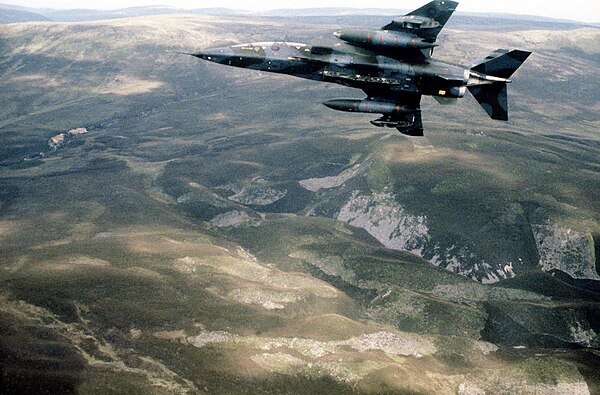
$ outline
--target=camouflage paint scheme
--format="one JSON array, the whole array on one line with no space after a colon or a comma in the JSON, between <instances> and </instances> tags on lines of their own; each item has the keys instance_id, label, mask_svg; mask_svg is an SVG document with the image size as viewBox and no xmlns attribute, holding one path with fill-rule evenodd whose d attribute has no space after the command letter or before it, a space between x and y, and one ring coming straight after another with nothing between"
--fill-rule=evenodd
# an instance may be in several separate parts
<instances>
[{"instance_id":1,"label":"camouflage paint scheme","mask_svg":"<svg viewBox=\"0 0 600 395\"><path fill-rule=\"evenodd\" d=\"M373 125L381 127L394 127L404 134L412 136L423 136L423 130L420 105L422 95L431 95L442 104L453 104L459 98L463 97L468 89L493 119L508 120L507 85L511 76L529 56L531 52L516 50L497 50L482 60L469 66L465 66L434 60L432 56L438 34L457 7L458 2L437 0L430 3L404 16L399 17L380 30L358 29L344 29L333 33L341 41L332 47L285 42L263 42L208 49L191 55L208 61L230 66L290 75L302 78L345 85L363 90L368 96L363 99L336 99L325 102L326 106L339 111L383 114L382 118L372 121Z\"/></svg>"}]
</instances>

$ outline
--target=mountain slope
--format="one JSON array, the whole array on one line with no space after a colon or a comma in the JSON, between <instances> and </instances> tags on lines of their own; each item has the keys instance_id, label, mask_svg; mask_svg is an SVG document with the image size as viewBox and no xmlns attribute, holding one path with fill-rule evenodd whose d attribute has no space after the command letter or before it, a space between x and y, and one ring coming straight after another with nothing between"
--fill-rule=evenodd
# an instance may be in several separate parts
<instances>
[{"instance_id":1,"label":"mountain slope","mask_svg":"<svg viewBox=\"0 0 600 395\"><path fill-rule=\"evenodd\" d=\"M501 125L488 120L471 98L455 107L439 107L432 101L425 101L427 139L411 139L369 126L367 116L333 113L319 104L328 98L362 94L351 89L207 64L171 51L188 51L224 42L260 41L294 32L295 40L325 39L334 28L284 20L186 15L170 15L96 22L16 24L1 27L0 86L0 244L2 293L0 300L0 350L4 391L70 392L243 393L301 392L354 393L408 392L425 393L513 392L598 393L600 380L597 373L600 312L596 263L598 239L598 119L593 109L600 100L593 87L598 77L598 29L559 32L518 30L507 33L472 33L468 27L449 29L438 55L466 63L499 46L530 48L536 53L511 86L513 122ZM71 132L85 126L87 133Z\"/></svg>"}]
</instances>

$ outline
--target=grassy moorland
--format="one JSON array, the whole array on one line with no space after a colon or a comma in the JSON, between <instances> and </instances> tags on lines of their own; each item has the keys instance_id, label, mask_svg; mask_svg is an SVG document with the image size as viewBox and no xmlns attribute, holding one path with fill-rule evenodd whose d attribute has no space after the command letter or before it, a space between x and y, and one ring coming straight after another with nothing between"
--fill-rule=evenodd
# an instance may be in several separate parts
<instances>
[{"instance_id":1,"label":"grassy moorland","mask_svg":"<svg viewBox=\"0 0 600 395\"><path fill-rule=\"evenodd\" d=\"M336 113L319 104L330 98L363 95L351 89L207 64L173 52L194 50L214 44L288 38L294 41L327 40L335 25L301 24L295 20L172 15L81 23L29 23L0 26L0 326L1 392L160 393L465 393L599 393L600 304L597 264L600 229L598 139L600 29L538 31L512 23L501 30L479 31L475 25L455 25L446 31L438 56L467 64L497 47L520 47L535 51L510 87L512 122L491 122L471 97L452 107L442 107L427 98L423 103L427 138L411 139L369 125L370 116ZM49 138L77 126L90 131L50 150Z\"/></svg>"}]
</instances>

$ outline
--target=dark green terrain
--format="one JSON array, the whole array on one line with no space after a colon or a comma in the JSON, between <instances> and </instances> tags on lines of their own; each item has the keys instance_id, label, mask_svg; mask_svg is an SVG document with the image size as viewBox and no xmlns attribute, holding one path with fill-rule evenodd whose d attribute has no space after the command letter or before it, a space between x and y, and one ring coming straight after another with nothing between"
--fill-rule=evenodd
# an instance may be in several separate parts
<instances>
[{"instance_id":1,"label":"dark green terrain","mask_svg":"<svg viewBox=\"0 0 600 395\"><path fill-rule=\"evenodd\" d=\"M231 43L280 39L302 42L329 40L337 25L321 25L321 18L247 18L192 15L168 15L79 23L36 22L0 25L0 393L443 393L600 394L600 200L600 91L600 29L561 25L561 29L534 30L528 22L497 20L495 24L456 23L446 30L436 54L443 59L468 64L503 46L535 51L510 85L511 122L501 124L489 119L471 96L452 106L441 106L427 97L423 103L426 138L409 138L369 125L370 116L332 112L319 103L337 97L362 97L362 92L337 86L209 64L173 52ZM79 126L89 131L51 147L51 138Z\"/></svg>"}]
</instances>

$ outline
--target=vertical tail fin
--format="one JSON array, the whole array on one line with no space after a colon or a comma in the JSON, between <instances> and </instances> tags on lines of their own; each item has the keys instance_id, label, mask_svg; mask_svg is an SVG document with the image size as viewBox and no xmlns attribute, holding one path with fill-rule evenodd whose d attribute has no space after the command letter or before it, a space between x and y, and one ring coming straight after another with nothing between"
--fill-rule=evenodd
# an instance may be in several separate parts
<instances>
[{"instance_id":1,"label":"vertical tail fin","mask_svg":"<svg viewBox=\"0 0 600 395\"><path fill-rule=\"evenodd\" d=\"M527 59L532 53L528 51L499 49L493 52L482 60L475 63L470 67L471 75L475 80L475 84L467 87L485 111L489 114L492 119L506 121L508 120L508 106L507 83L512 82L508 80Z\"/></svg>"},{"instance_id":2,"label":"vertical tail fin","mask_svg":"<svg viewBox=\"0 0 600 395\"><path fill-rule=\"evenodd\" d=\"M431 42L435 42L436 38L458 6L458 2L450 0L434 0L416 10L397 18L391 23L381 28L384 30L391 30L404 31L418 36Z\"/></svg>"},{"instance_id":3,"label":"vertical tail fin","mask_svg":"<svg viewBox=\"0 0 600 395\"><path fill-rule=\"evenodd\" d=\"M458 6L458 2L454 1L446 0L435 0L423 6L422 7L407 14L407 16L417 16L427 18L431 18L437 22L443 27L447 22L450 18Z\"/></svg>"},{"instance_id":4,"label":"vertical tail fin","mask_svg":"<svg viewBox=\"0 0 600 395\"><path fill-rule=\"evenodd\" d=\"M489 114L492 119L506 121L508 120L508 108L507 83L494 83L492 84L472 86L468 87L469 90L485 111Z\"/></svg>"}]
</instances>

